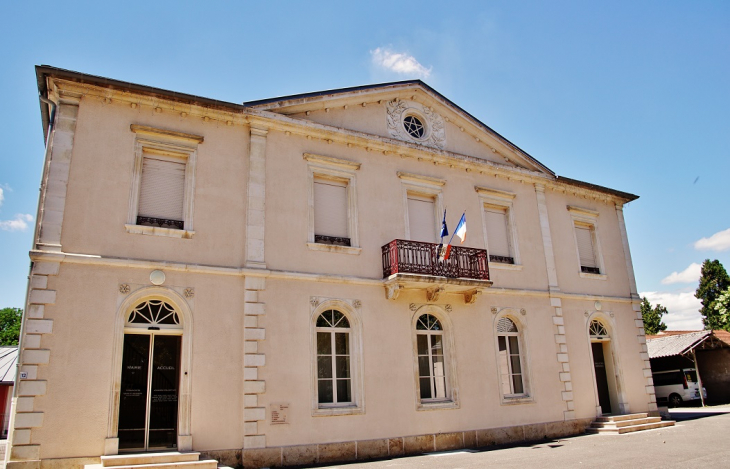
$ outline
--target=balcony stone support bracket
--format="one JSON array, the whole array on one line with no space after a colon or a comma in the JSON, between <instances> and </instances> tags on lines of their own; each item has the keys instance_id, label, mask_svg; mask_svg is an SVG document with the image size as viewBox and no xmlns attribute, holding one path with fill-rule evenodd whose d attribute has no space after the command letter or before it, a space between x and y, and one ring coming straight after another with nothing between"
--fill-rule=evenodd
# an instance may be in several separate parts
<instances>
[{"instance_id":1,"label":"balcony stone support bracket","mask_svg":"<svg viewBox=\"0 0 730 469\"><path fill-rule=\"evenodd\" d=\"M484 280L465 279L461 278L455 279L443 277L430 276L414 274L403 274L399 273L390 276L383 280L386 299L395 301L403 290L419 290L425 292L427 303L433 303L443 298L443 295L450 295L454 294L463 295L464 299L464 304L474 304L477 298L484 290L492 285L492 281Z\"/></svg>"}]
</instances>

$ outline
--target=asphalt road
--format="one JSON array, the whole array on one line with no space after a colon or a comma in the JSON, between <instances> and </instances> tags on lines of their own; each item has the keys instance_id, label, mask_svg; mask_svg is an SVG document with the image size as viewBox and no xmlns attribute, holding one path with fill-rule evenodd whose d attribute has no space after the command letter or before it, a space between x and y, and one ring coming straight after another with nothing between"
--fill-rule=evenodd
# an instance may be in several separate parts
<instances>
[{"instance_id":1,"label":"asphalt road","mask_svg":"<svg viewBox=\"0 0 730 469\"><path fill-rule=\"evenodd\" d=\"M395 468L399 469L436 468L464 469L490 467L501 468L620 468L624 469L645 468L730 468L730 406L707 408L692 408L672 410L671 415L678 423L673 427L619 435L587 435L543 442L530 445L488 450L462 450L363 463L345 464L325 467L341 467L345 469L368 469Z\"/></svg>"}]
</instances>

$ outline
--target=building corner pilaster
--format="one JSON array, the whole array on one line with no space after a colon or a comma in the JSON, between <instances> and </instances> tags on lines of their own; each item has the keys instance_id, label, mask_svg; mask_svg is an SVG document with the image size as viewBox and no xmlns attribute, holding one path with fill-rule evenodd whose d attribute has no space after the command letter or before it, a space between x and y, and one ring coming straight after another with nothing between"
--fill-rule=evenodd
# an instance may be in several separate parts
<instances>
[{"instance_id":1,"label":"building corner pilaster","mask_svg":"<svg viewBox=\"0 0 730 469\"><path fill-rule=\"evenodd\" d=\"M265 259L265 245L264 241L265 219L266 164L267 129L251 126L250 131L249 167L246 208L246 234L245 265L250 268L266 268Z\"/></svg>"},{"instance_id":2,"label":"building corner pilaster","mask_svg":"<svg viewBox=\"0 0 730 469\"><path fill-rule=\"evenodd\" d=\"M248 277L244 279L245 292L244 305L244 328L243 373L244 377L243 390L243 450L262 448L266 447L266 439L262 424L266 417L265 407L260 406L259 397L266 392L266 383L259 375L259 370L266 365L266 357L259 349L260 343L266 339L266 332L261 320L266 312L264 303L260 301L260 296L266 286L266 279L262 277Z\"/></svg>"}]
</instances>

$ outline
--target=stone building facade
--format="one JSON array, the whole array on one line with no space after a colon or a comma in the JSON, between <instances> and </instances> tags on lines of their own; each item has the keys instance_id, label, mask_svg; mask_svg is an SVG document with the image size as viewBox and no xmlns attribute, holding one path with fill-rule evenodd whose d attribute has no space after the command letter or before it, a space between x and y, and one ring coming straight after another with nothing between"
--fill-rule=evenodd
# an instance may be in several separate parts
<instances>
[{"instance_id":1,"label":"stone building facade","mask_svg":"<svg viewBox=\"0 0 730 469\"><path fill-rule=\"evenodd\" d=\"M76 466L98 462L101 455L162 450L198 451L225 464L253 467L363 459L576 434L600 414L657 411L623 213L624 205L637 196L560 176L421 81L406 81L234 104L42 66L36 69L47 142L11 430L7 467ZM444 209L450 231L464 213L469 227L463 244L455 237L449 259L441 259L438 244Z\"/></svg>"}]
</instances>

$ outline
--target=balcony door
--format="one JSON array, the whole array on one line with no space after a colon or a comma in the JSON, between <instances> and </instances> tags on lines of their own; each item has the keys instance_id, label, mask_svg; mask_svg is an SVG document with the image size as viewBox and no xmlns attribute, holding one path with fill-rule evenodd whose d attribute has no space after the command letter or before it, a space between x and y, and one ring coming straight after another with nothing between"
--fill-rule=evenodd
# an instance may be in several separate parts
<instances>
[{"instance_id":1,"label":"balcony door","mask_svg":"<svg viewBox=\"0 0 730 469\"><path fill-rule=\"evenodd\" d=\"M433 197L423 196L409 193L407 197L408 206L409 236L411 241L417 241L433 243L437 243L437 233L436 220L435 201Z\"/></svg>"}]
</instances>

